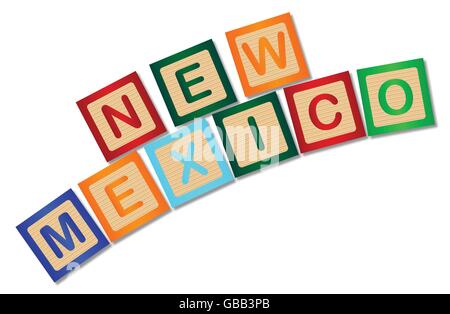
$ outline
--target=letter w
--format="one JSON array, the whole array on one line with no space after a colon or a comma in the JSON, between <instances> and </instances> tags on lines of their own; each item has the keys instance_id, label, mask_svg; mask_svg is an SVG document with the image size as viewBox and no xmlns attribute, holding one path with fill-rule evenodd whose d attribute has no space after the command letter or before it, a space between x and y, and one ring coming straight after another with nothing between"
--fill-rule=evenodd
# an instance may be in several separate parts
<instances>
[{"instance_id":1,"label":"letter w","mask_svg":"<svg viewBox=\"0 0 450 314\"><path fill-rule=\"evenodd\" d=\"M266 50L267 50L276 64L280 69L286 68L287 64L286 57L285 36L283 32L278 32L278 54L274 49L267 38L263 37L259 39L259 58L256 58L251 49L249 45L245 42L242 46L243 49L256 71L260 75L265 75L267 71L266 62Z\"/></svg>"},{"instance_id":2,"label":"letter w","mask_svg":"<svg viewBox=\"0 0 450 314\"><path fill-rule=\"evenodd\" d=\"M117 124L115 118L116 118L136 128L140 128L142 125L142 123L132 104L127 95L122 96L122 100L130 116L128 116L114 109L109 106L103 106L102 111L116 138L122 138L122 133Z\"/></svg>"},{"instance_id":3,"label":"letter w","mask_svg":"<svg viewBox=\"0 0 450 314\"><path fill-rule=\"evenodd\" d=\"M75 249L75 243L72 237L71 230L80 242L83 243L87 240L78 227L68 213L63 213L59 218L59 222L61 226L64 236L62 236L49 226L43 227L40 232L42 236L48 244L53 251L57 257L61 259L63 255L62 251L56 243L56 241L58 242L68 250L71 251Z\"/></svg>"}]
</instances>

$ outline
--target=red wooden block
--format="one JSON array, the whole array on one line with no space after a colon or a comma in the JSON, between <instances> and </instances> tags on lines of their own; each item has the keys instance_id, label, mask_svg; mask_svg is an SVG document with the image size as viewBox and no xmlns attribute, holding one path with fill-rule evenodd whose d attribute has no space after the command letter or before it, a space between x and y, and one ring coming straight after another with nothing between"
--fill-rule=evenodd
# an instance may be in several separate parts
<instances>
[{"instance_id":1,"label":"red wooden block","mask_svg":"<svg viewBox=\"0 0 450 314\"><path fill-rule=\"evenodd\" d=\"M111 161L166 132L166 129L142 82L139 78L138 74L135 72L108 86L88 97L78 102L78 106L107 161Z\"/></svg>"},{"instance_id":2,"label":"red wooden block","mask_svg":"<svg viewBox=\"0 0 450 314\"><path fill-rule=\"evenodd\" d=\"M286 88L285 92L301 152L305 153L311 151L334 145L366 136L366 132L361 117L351 78L349 72L346 72Z\"/></svg>"}]
</instances>

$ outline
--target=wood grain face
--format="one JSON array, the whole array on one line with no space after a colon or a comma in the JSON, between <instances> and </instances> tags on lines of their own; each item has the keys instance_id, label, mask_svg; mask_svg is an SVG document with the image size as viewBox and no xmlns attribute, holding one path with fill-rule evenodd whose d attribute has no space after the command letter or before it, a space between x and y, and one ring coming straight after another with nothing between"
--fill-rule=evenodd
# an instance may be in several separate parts
<instances>
[{"instance_id":1,"label":"wood grain face","mask_svg":"<svg viewBox=\"0 0 450 314\"><path fill-rule=\"evenodd\" d=\"M214 154L203 132L200 130L182 137L178 140L156 150L156 155L161 165L165 175L176 197L179 197L196 190L206 185L211 182L221 178L222 172ZM188 147L194 142L194 157L192 160L207 170L207 175L204 175L192 169L189 175L189 182L186 184L183 183L183 174L185 167L183 163L173 158L172 153L174 151L184 156L188 156Z\"/></svg>"},{"instance_id":2,"label":"wood grain face","mask_svg":"<svg viewBox=\"0 0 450 314\"><path fill-rule=\"evenodd\" d=\"M227 94L215 65L208 50L205 50L164 67L161 69L161 73L175 108L179 116L185 116L191 113L195 112L212 104L217 103L227 98ZM198 68L184 74L184 79L188 82L203 77L203 81L192 86L189 88L191 95L198 95L206 91L211 91L211 95L194 102L189 103L184 94L176 75L177 72L194 64L199 64Z\"/></svg>"},{"instance_id":3,"label":"wood grain face","mask_svg":"<svg viewBox=\"0 0 450 314\"><path fill-rule=\"evenodd\" d=\"M262 29L237 37L236 41L240 57L247 76L249 85L254 87L299 73L300 69L287 27L283 22L275 25ZM248 56L243 49L243 44L248 44L254 56L261 60L262 56L259 55L260 38L266 38L277 54L284 53L286 54L286 65L280 68L273 57L265 49L266 70L264 74L259 74L251 62ZM282 52L279 46L278 36L282 32L285 43L285 52Z\"/></svg>"},{"instance_id":4,"label":"wood grain face","mask_svg":"<svg viewBox=\"0 0 450 314\"><path fill-rule=\"evenodd\" d=\"M135 140L151 132L156 129L156 125L138 91L133 83L129 83L113 92L89 104L87 108L107 147L110 151L114 151ZM102 108L106 105L126 115L128 114L127 110L122 99L123 96L127 96L129 99L141 122L141 125L138 129L132 126L119 119L115 119L118 127L121 131L121 138L116 137L103 112L102 113Z\"/></svg>"},{"instance_id":5,"label":"wood grain face","mask_svg":"<svg viewBox=\"0 0 450 314\"><path fill-rule=\"evenodd\" d=\"M310 144L342 135L351 133L356 131L356 126L344 82L339 81L333 83L295 93L294 98L304 137L306 143ZM325 124L331 124L339 112L342 116L342 122L336 127L329 130L324 130L315 126L311 119L309 111L311 103L315 97L322 94L329 94L337 98L337 104L333 104L325 100L320 102L317 108L317 116L320 121Z\"/></svg>"},{"instance_id":6,"label":"wood grain face","mask_svg":"<svg viewBox=\"0 0 450 314\"><path fill-rule=\"evenodd\" d=\"M29 233L37 245L56 272L64 268L78 257L85 253L90 249L97 245L98 241L96 236L92 231L76 209L72 202L67 201L56 208L43 218L36 222L27 229ZM78 238L72 233L72 238L75 245L75 249L71 251L69 250L57 241L54 241L63 254L63 258L58 258L41 234L41 231L44 227L49 226L59 234L64 235L61 225L58 218L65 213L68 213L86 239L84 242L80 242Z\"/></svg>"},{"instance_id":7,"label":"wood grain face","mask_svg":"<svg viewBox=\"0 0 450 314\"><path fill-rule=\"evenodd\" d=\"M141 172L135 164L131 162L125 165L104 178L91 185L89 190L112 229L117 232L128 226L158 208L158 201L142 176ZM121 207L125 209L131 208L137 204L141 204L140 207L124 216L119 215L117 210L107 193L105 188L121 179L123 183L119 184L113 189L114 195L121 195L127 192L133 192L127 197L120 200Z\"/></svg>"},{"instance_id":8,"label":"wood grain face","mask_svg":"<svg viewBox=\"0 0 450 314\"><path fill-rule=\"evenodd\" d=\"M288 150L288 145L285 139L272 103L266 103L256 107L243 111L228 117L223 120L227 135L237 162L241 168L280 155ZM255 138L254 130L252 130L248 120L250 117L254 118L258 127L259 140ZM257 142L258 140L262 142L262 146L258 147Z\"/></svg>"},{"instance_id":9,"label":"wood grain face","mask_svg":"<svg viewBox=\"0 0 450 314\"><path fill-rule=\"evenodd\" d=\"M405 69L372 75L371 75L366 78L369 97L373 118L374 126L380 127L398 124L412 121L423 120L426 116L425 106L423 100L421 85L418 72L416 68ZM393 79L397 79L404 80L410 86L413 93L413 103L411 109L406 113L399 115L391 115L385 112L380 104L379 98L379 94L382 84ZM390 107L397 110L402 108L405 104L406 99L405 92L400 86L391 86L386 93L386 100Z\"/></svg>"}]
</instances>

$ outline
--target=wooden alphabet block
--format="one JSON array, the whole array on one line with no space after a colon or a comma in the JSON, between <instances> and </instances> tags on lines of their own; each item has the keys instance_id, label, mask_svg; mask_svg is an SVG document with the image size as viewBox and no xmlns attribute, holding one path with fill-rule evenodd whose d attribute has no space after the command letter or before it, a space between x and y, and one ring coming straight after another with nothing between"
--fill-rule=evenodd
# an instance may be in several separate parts
<instances>
[{"instance_id":1,"label":"wooden alphabet block","mask_svg":"<svg viewBox=\"0 0 450 314\"><path fill-rule=\"evenodd\" d=\"M18 230L48 273L55 283L109 245L108 241L88 213L72 190L70 190L64 194L17 227Z\"/></svg>"},{"instance_id":2,"label":"wooden alphabet block","mask_svg":"<svg viewBox=\"0 0 450 314\"><path fill-rule=\"evenodd\" d=\"M143 85L137 73L133 73L126 77L82 100L77 103L90 129L107 161L110 161L140 146L167 131Z\"/></svg>"},{"instance_id":3,"label":"wooden alphabet block","mask_svg":"<svg viewBox=\"0 0 450 314\"><path fill-rule=\"evenodd\" d=\"M234 178L222 153L206 120L200 118L192 124L183 128L174 134L169 135L148 144L145 148L148 155L172 207L176 208L215 189L234 181Z\"/></svg>"},{"instance_id":4,"label":"wooden alphabet block","mask_svg":"<svg viewBox=\"0 0 450 314\"><path fill-rule=\"evenodd\" d=\"M290 110L301 152L304 153L367 136L365 130L360 113L351 78L349 72L343 73L305 83L286 88L285 93Z\"/></svg>"},{"instance_id":5,"label":"wooden alphabet block","mask_svg":"<svg viewBox=\"0 0 450 314\"><path fill-rule=\"evenodd\" d=\"M82 191L99 220L108 236L111 241L116 241L150 221L169 211L170 209L162 194L147 169L144 163L137 152L134 152L79 184Z\"/></svg>"},{"instance_id":6,"label":"wooden alphabet block","mask_svg":"<svg viewBox=\"0 0 450 314\"><path fill-rule=\"evenodd\" d=\"M215 114L214 119L219 130L235 176L239 177L284 160L297 156L298 152L285 117L280 102L275 92Z\"/></svg>"},{"instance_id":7,"label":"wooden alphabet block","mask_svg":"<svg viewBox=\"0 0 450 314\"><path fill-rule=\"evenodd\" d=\"M409 61L359 70L358 74L366 121L369 135L376 135L400 131L434 125L435 123L427 77L424 61L423 59L419 59Z\"/></svg>"},{"instance_id":8,"label":"wooden alphabet block","mask_svg":"<svg viewBox=\"0 0 450 314\"><path fill-rule=\"evenodd\" d=\"M150 66L154 75L172 118L176 126L186 123L229 105L237 101L237 100L218 53L212 40L203 43L155 63Z\"/></svg>"},{"instance_id":9,"label":"wooden alphabet block","mask_svg":"<svg viewBox=\"0 0 450 314\"><path fill-rule=\"evenodd\" d=\"M295 28L291 15L289 13L235 30L226 33L229 44L245 95L250 96L268 91L290 83L304 79L309 78L309 72L307 66Z\"/></svg>"}]
</instances>

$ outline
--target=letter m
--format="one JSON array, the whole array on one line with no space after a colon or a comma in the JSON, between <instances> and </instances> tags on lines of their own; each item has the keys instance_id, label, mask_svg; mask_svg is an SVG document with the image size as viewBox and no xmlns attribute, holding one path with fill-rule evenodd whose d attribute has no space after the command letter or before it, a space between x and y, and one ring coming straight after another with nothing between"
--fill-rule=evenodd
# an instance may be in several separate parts
<instances>
[{"instance_id":1,"label":"letter m","mask_svg":"<svg viewBox=\"0 0 450 314\"><path fill-rule=\"evenodd\" d=\"M279 32L277 37L278 39L278 51L277 53L267 38L265 37L260 38L258 43L259 49L259 59L255 56L248 43L243 43L242 47L245 53L249 59L256 71L260 75L264 75L267 73L266 58L266 50L270 55L275 63L280 69L284 69L287 65L286 52L285 35L283 32Z\"/></svg>"},{"instance_id":2,"label":"letter m","mask_svg":"<svg viewBox=\"0 0 450 314\"><path fill-rule=\"evenodd\" d=\"M115 118L120 120L125 123L135 128L139 128L143 125L131 102L127 95L122 96L122 100L129 115L124 114L109 106L105 106L101 109L104 115L116 138L122 138L122 133L117 124Z\"/></svg>"},{"instance_id":3,"label":"letter m","mask_svg":"<svg viewBox=\"0 0 450 314\"><path fill-rule=\"evenodd\" d=\"M76 236L79 242L83 243L87 240L73 220L68 213L64 213L58 218L63 234L63 236L57 232L49 226L43 227L40 232L42 236L48 244L58 258L63 258L63 254L60 248L56 243L57 242L59 243L68 250L71 251L75 249L75 243L72 234Z\"/></svg>"}]
</instances>

